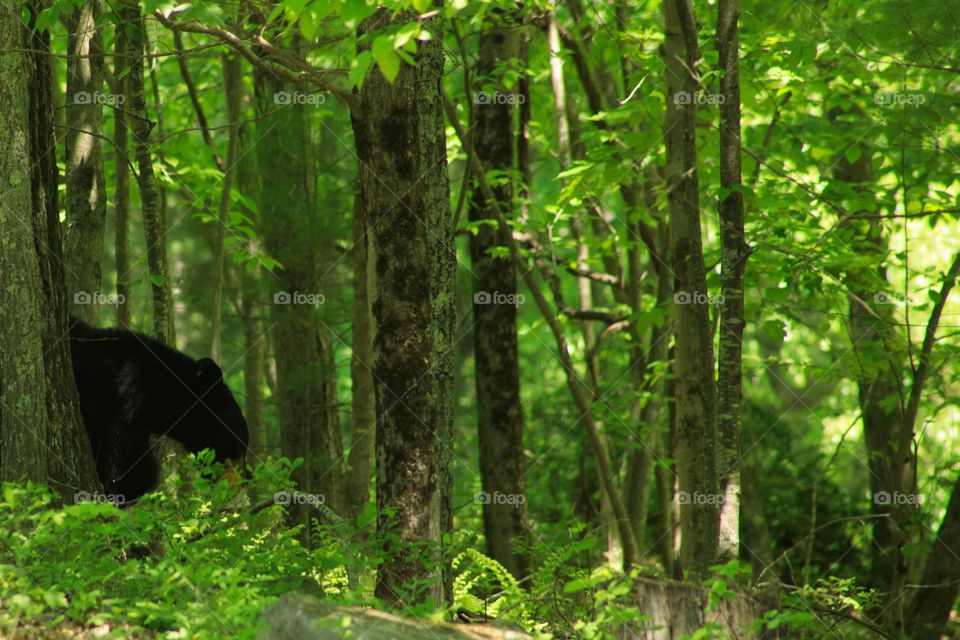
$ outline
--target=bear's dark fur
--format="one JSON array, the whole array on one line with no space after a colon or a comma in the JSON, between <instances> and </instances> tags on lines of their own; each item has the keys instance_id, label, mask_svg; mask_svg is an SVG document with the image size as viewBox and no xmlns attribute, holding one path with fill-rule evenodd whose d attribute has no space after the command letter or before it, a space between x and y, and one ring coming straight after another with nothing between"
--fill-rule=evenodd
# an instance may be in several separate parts
<instances>
[{"instance_id":1,"label":"bear's dark fur","mask_svg":"<svg viewBox=\"0 0 960 640\"><path fill-rule=\"evenodd\" d=\"M145 335L118 328L96 329L72 317L70 323L71 354L82 415L105 492L132 501L154 488L158 482L159 468L151 443L151 436L168 436L179 442L190 452L212 448L218 461L242 464L248 443L248 430L242 411L225 383L219 366L211 359L196 360Z\"/></svg>"}]
</instances>

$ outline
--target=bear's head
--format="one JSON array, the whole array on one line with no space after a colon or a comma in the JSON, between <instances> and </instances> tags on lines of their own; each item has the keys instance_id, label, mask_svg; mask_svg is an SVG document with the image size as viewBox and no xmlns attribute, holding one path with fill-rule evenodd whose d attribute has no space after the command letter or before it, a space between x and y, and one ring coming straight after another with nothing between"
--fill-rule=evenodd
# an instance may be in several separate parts
<instances>
[{"instance_id":1,"label":"bear's head","mask_svg":"<svg viewBox=\"0 0 960 640\"><path fill-rule=\"evenodd\" d=\"M197 361L191 379L182 381L189 386L192 396L187 399L188 409L169 434L194 453L206 448L212 449L218 462L242 468L249 441L248 427L242 412L232 393L224 381L221 369L212 359L206 358Z\"/></svg>"}]
</instances>

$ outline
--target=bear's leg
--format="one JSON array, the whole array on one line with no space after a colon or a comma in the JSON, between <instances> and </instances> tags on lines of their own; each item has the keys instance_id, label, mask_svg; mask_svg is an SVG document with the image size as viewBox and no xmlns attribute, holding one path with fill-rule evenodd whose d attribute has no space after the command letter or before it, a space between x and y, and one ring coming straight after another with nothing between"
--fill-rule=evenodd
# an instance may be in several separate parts
<instances>
[{"instance_id":1,"label":"bear's leg","mask_svg":"<svg viewBox=\"0 0 960 640\"><path fill-rule=\"evenodd\" d=\"M113 476L112 488L106 491L121 496L124 502L131 502L155 488L158 483L159 469L155 454L152 450L149 440L145 439L131 444Z\"/></svg>"}]
</instances>

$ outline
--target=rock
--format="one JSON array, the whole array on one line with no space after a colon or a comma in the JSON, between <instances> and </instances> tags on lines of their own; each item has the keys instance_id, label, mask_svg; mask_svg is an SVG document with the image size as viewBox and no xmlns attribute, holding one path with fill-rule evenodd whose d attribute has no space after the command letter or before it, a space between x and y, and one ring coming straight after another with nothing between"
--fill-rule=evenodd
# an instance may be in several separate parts
<instances>
[{"instance_id":1,"label":"rock","mask_svg":"<svg viewBox=\"0 0 960 640\"><path fill-rule=\"evenodd\" d=\"M261 615L261 630L257 637L261 640L339 640L346 637L359 638L366 640L422 640L426 638L433 640L517 640L531 638L527 634L491 624L476 624L462 625L411 618L406 618L372 608L339 606L299 592L292 592L282 596L278 601L265 608Z\"/></svg>"}]
</instances>

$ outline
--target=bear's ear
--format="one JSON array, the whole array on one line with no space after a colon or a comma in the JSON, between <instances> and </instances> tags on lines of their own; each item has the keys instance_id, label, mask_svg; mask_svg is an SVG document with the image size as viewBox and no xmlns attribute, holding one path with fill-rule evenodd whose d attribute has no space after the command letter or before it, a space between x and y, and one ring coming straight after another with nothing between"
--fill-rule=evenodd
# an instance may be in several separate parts
<instances>
[{"instance_id":1,"label":"bear's ear","mask_svg":"<svg viewBox=\"0 0 960 640\"><path fill-rule=\"evenodd\" d=\"M213 359L206 358L197 361L196 374L197 378L207 381L211 384L222 382L223 378L221 369Z\"/></svg>"}]
</instances>

